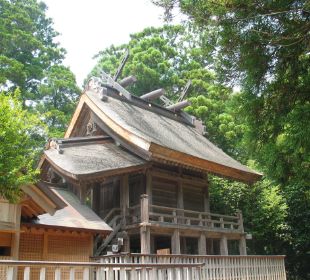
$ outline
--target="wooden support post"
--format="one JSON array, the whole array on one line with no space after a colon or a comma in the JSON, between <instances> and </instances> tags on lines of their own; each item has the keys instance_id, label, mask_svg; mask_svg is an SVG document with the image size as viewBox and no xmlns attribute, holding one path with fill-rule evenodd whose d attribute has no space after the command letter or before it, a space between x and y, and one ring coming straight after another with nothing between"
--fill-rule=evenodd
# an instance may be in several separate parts
<instances>
[{"instance_id":1,"label":"wooden support post","mask_svg":"<svg viewBox=\"0 0 310 280\"><path fill-rule=\"evenodd\" d=\"M123 242L124 242L122 247L122 251L128 253L130 253L130 236L128 235L124 238Z\"/></svg>"},{"instance_id":2,"label":"wooden support post","mask_svg":"<svg viewBox=\"0 0 310 280\"><path fill-rule=\"evenodd\" d=\"M81 182L79 186L79 190L80 200L81 204L86 204L87 194L87 192L88 190L86 185L82 183Z\"/></svg>"},{"instance_id":3,"label":"wooden support post","mask_svg":"<svg viewBox=\"0 0 310 280\"><path fill-rule=\"evenodd\" d=\"M177 196L177 208L182 209L182 210L177 211L177 215L180 216L184 216L184 202L183 189L183 185L181 180L178 181ZM184 224L184 220L183 218L179 218L177 222L181 224Z\"/></svg>"},{"instance_id":4,"label":"wooden support post","mask_svg":"<svg viewBox=\"0 0 310 280\"><path fill-rule=\"evenodd\" d=\"M150 170L148 169L146 172L146 194L148 195L149 205L153 204L152 203L152 175Z\"/></svg>"},{"instance_id":5,"label":"wooden support post","mask_svg":"<svg viewBox=\"0 0 310 280\"><path fill-rule=\"evenodd\" d=\"M198 254L201 255L205 255L207 254L206 241L206 237L204 233L201 233L198 240Z\"/></svg>"},{"instance_id":6,"label":"wooden support post","mask_svg":"<svg viewBox=\"0 0 310 280\"><path fill-rule=\"evenodd\" d=\"M141 195L141 219L140 236L141 254L150 254L150 236L149 217L149 206L148 195L144 194L145 195Z\"/></svg>"},{"instance_id":7,"label":"wooden support post","mask_svg":"<svg viewBox=\"0 0 310 280\"><path fill-rule=\"evenodd\" d=\"M210 211L210 206L209 193L209 189L207 176L205 176L206 184L205 188L204 189L204 211L209 213Z\"/></svg>"},{"instance_id":8,"label":"wooden support post","mask_svg":"<svg viewBox=\"0 0 310 280\"><path fill-rule=\"evenodd\" d=\"M92 187L91 204L92 210L97 214L99 215L100 207L100 184L96 183L95 183L93 189Z\"/></svg>"},{"instance_id":9,"label":"wooden support post","mask_svg":"<svg viewBox=\"0 0 310 280\"><path fill-rule=\"evenodd\" d=\"M19 258L19 253L20 235L20 229L21 211L21 205L16 205L15 208L15 213L13 213L14 217L14 221L15 227L16 232L12 234L11 249L11 256L13 260L18 260ZM14 266L13 271L13 278L11 279L17 279L17 272L18 268Z\"/></svg>"},{"instance_id":10,"label":"wooden support post","mask_svg":"<svg viewBox=\"0 0 310 280\"><path fill-rule=\"evenodd\" d=\"M175 229L171 238L171 244L172 254L179 254L181 253L180 246L180 233L178 229Z\"/></svg>"},{"instance_id":11,"label":"wooden support post","mask_svg":"<svg viewBox=\"0 0 310 280\"><path fill-rule=\"evenodd\" d=\"M239 251L240 255L247 255L246 244L246 239L244 235L242 236L241 237L239 241Z\"/></svg>"},{"instance_id":12,"label":"wooden support post","mask_svg":"<svg viewBox=\"0 0 310 280\"><path fill-rule=\"evenodd\" d=\"M224 235L223 234L220 240L220 254L223 255L228 255L228 246L227 237Z\"/></svg>"},{"instance_id":13,"label":"wooden support post","mask_svg":"<svg viewBox=\"0 0 310 280\"><path fill-rule=\"evenodd\" d=\"M149 226L141 226L140 229L140 238L141 250L141 254L150 254L150 230Z\"/></svg>"},{"instance_id":14,"label":"wooden support post","mask_svg":"<svg viewBox=\"0 0 310 280\"><path fill-rule=\"evenodd\" d=\"M129 184L128 175L123 175L121 179L120 192L120 204L121 212L124 219L127 216L129 207Z\"/></svg>"}]
</instances>

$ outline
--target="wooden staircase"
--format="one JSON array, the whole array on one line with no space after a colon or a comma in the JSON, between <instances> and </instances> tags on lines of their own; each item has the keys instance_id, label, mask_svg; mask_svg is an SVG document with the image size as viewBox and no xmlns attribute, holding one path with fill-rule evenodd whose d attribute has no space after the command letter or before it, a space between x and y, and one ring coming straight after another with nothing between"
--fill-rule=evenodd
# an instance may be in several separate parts
<instances>
[{"instance_id":1,"label":"wooden staircase","mask_svg":"<svg viewBox=\"0 0 310 280\"><path fill-rule=\"evenodd\" d=\"M114 208L105 216L104 221L114 230L103 240L101 240L101 245L96 249L95 256L99 256L104 254L110 251L114 251L118 252L120 250L113 249L113 245L116 246L120 247L123 243L119 241L122 237L122 235L121 231L125 223L124 219L123 218L120 214L120 209L118 208Z\"/></svg>"}]
</instances>

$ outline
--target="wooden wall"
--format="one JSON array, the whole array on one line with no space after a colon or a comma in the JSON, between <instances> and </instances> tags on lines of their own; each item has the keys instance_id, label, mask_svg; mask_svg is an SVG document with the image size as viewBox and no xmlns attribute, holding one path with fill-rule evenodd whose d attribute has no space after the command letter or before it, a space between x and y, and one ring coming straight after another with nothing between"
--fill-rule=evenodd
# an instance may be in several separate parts
<instances>
[{"instance_id":1,"label":"wooden wall","mask_svg":"<svg viewBox=\"0 0 310 280\"><path fill-rule=\"evenodd\" d=\"M183 184L183 197L184 209L192 210L195 211L199 211L203 212L204 210L204 189L203 187L195 186L187 184Z\"/></svg>"},{"instance_id":2,"label":"wooden wall","mask_svg":"<svg viewBox=\"0 0 310 280\"><path fill-rule=\"evenodd\" d=\"M141 195L145 193L146 190L145 185L145 176L142 174L130 174L128 178L129 182L129 204L130 206L134 206L140 204L140 199Z\"/></svg>"},{"instance_id":3,"label":"wooden wall","mask_svg":"<svg viewBox=\"0 0 310 280\"><path fill-rule=\"evenodd\" d=\"M33 260L56 261L81 262L88 262L91 254L92 246L92 236L82 236L66 235L47 233L28 233L21 233L20 242L20 250L19 252L20 260ZM31 275L31 279L39 279L39 269L32 269ZM62 272L62 279L64 280L69 279L69 270ZM54 279L53 273L49 270L47 270L47 279ZM77 279L82 279L82 270L77 272ZM22 275L20 270L18 274L18 279L22 280Z\"/></svg>"},{"instance_id":4,"label":"wooden wall","mask_svg":"<svg viewBox=\"0 0 310 280\"><path fill-rule=\"evenodd\" d=\"M113 208L120 208L120 182L119 178L114 178L114 179L107 182L101 184L99 188L99 217L104 218L109 211ZM93 201L97 198L93 197Z\"/></svg>"},{"instance_id":5,"label":"wooden wall","mask_svg":"<svg viewBox=\"0 0 310 280\"><path fill-rule=\"evenodd\" d=\"M175 181L164 178L157 177L153 176L152 179L152 204L161 206L172 207L177 207L177 188L178 184L177 181Z\"/></svg>"}]
</instances>

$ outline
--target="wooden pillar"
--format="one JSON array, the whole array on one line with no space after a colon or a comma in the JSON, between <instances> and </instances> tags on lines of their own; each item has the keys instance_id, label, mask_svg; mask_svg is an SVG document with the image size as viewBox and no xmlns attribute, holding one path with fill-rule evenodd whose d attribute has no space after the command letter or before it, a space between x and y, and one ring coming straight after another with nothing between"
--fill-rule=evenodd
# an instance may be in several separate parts
<instances>
[{"instance_id":1,"label":"wooden pillar","mask_svg":"<svg viewBox=\"0 0 310 280\"><path fill-rule=\"evenodd\" d=\"M140 227L140 238L141 250L141 254L150 254L150 230L149 226L146 226L144 225Z\"/></svg>"},{"instance_id":2,"label":"wooden pillar","mask_svg":"<svg viewBox=\"0 0 310 280\"><path fill-rule=\"evenodd\" d=\"M86 204L87 194L88 188L87 190L87 185L82 183L80 183L79 188L79 196L81 204Z\"/></svg>"},{"instance_id":3,"label":"wooden pillar","mask_svg":"<svg viewBox=\"0 0 310 280\"><path fill-rule=\"evenodd\" d=\"M121 177L120 190L120 205L122 216L125 218L128 213L129 205L129 184L128 175L124 175Z\"/></svg>"},{"instance_id":4,"label":"wooden pillar","mask_svg":"<svg viewBox=\"0 0 310 280\"><path fill-rule=\"evenodd\" d=\"M148 195L144 194L142 195L141 196L141 219L140 236L141 254L150 254L150 236L149 217L149 206Z\"/></svg>"},{"instance_id":5,"label":"wooden pillar","mask_svg":"<svg viewBox=\"0 0 310 280\"><path fill-rule=\"evenodd\" d=\"M239 241L239 251L240 255L247 255L246 243L246 239L244 235L242 236L241 237Z\"/></svg>"},{"instance_id":6,"label":"wooden pillar","mask_svg":"<svg viewBox=\"0 0 310 280\"><path fill-rule=\"evenodd\" d=\"M122 247L122 251L128 253L130 253L130 236L128 235L124 238L123 242L124 242Z\"/></svg>"},{"instance_id":7,"label":"wooden pillar","mask_svg":"<svg viewBox=\"0 0 310 280\"><path fill-rule=\"evenodd\" d=\"M183 186L182 181L179 180L178 182L177 197L177 208L184 209L184 203L183 190Z\"/></svg>"},{"instance_id":8,"label":"wooden pillar","mask_svg":"<svg viewBox=\"0 0 310 280\"><path fill-rule=\"evenodd\" d=\"M15 213L13 213L14 217L15 229L16 231L12 234L11 249L11 255L13 260L18 260L19 258L19 253L20 235L20 229L21 211L21 204L20 206L19 204L15 206ZM11 279L17 279L17 267L14 267L13 272L13 278Z\"/></svg>"},{"instance_id":9,"label":"wooden pillar","mask_svg":"<svg viewBox=\"0 0 310 280\"><path fill-rule=\"evenodd\" d=\"M224 235L223 234L220 240L220 254L223 255L228 255L228 246L227 237Z\"/></svg>"},{"instance_id":10,"label":"wooden pillar","mask_svg":"<svg viewBox=\"0 0 310 280\"><path fill-rule=\"evenodd\" d=\"M206 185L204 189L204 211L206 212L210 212L210 207L209 192L209 187L207 175L205 175Z\"/></svg>"},{"instance_id":11,"label":"wooden pillar","mask_svg":"<svg viewBox=\"0 0 310 280\"><path fill-rule=\"evenodd\" d=\"M181 253L180 246L180 233L178 229L175 229L171 238L171 244L172 254L179 254Z\"/></svg>"},{"instance_id":12,"label":"wooden pillar","mask_svg":"<svg viewBox=\"0 0 310 280\"><path fill-rule=\"evenodd\" d=\"M201 255L205 255L207 254L206 241L206 237L204 233L201 233L200 237L199 235L198 244L198 254Z\"/></svg>"},{"instance_id":13,"label":"wooden pillar","mask_svg":"<svg viewBox=\"0 0 310 280\"><path fill-rule=\"evenodd\" d=\"M19 258L19 252L20 234L20 229L21 211L21 205L16 205L15 208L15 213L11 213L14 215L14 219L15 227L16 232L12 234L11 251L11 255L14 260L18 260Z\"/></svg>"},{"instance_id":14,"label":"wooden pillar","mask_svg":"<svg viewBox=\"0 0 310 280\"><path fill-rule=\"evenodd\" d=\"M95 183L92 189L91 196L91 206L93 210L96 214L100 215L100 184L96 183Z\"/></svg>"},{"instance_id":15,"label":"wooden pillar","mask_svg":"<svg viewBox=\"0 0 310 280\"><path fill-rule=\"evenodd\" d=\"M149 168L146 172L146 194L148 195L149 205L153 204L152 203L152 176L151 171Z\"/></svg>"}]
</instances>

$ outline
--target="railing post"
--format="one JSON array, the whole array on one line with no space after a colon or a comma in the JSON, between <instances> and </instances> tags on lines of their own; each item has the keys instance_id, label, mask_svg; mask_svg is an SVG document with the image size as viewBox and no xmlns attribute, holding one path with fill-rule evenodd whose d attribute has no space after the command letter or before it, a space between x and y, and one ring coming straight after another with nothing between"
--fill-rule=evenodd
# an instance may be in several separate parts
<instances>
[{"instance_id":1,"label":"railing post","mask_svg":"<svg viewBox=\"0 0 310 280\"><path fill-rule=\"evenodd\" d=\"M141 215L140 234L141 254L150 254L150 236L149 217L149 210L148 195L144 194L142 195L141 196Z\"/></svg>"},{"instance_id":2,"label":"railing post","mask_svg":"<svg viewBox=\"0 0 310 280\"><path fill-rule=\"evenodd\" d=\"M220 251L221 255L228 255L228 250L227 237L224 235L223 234L220 240Z\"/></svg>"},{"instance_id":3,"label":"railing post","mask_svg":"<svg viewBox=\"0 0 310 280\"><path fill-rule=\"evenodd\" d=\"M204 233L201 233L198 240L198 254L201 255L205 255L207 254L206 245L206 237Z\"/></svg>"},{"instance_id":4,"label":"railing post","mask_svg":"<svg viewBox=\"0 0 310 280\"><path fill-rule=\"evenodd\" d=\"M180 233L178 229L175 229L171 238L171 244L172 254L180 254L181 250L180 252Z\"/></svg>"},{"instance_id":5,"label":"railing post","mask_svg":"<svg viewBox=\"0 0 310 280\"><path fill-rule=\"evenodd\" d=\"M149 206L148 195L144 194L142 195L141 196L141 223L149 223Z\"/></svg>"},{"instance_id":6,"label":"railing post","mask_svg":"<svg viewBox=\"0 0 310 280\"><path fill-rule=\"evenodd\" d=\"M239 251L240 255L247 255L246 243L246 239L244 235L242 235L239 241Z\"/></svg>"}]
</instances>

